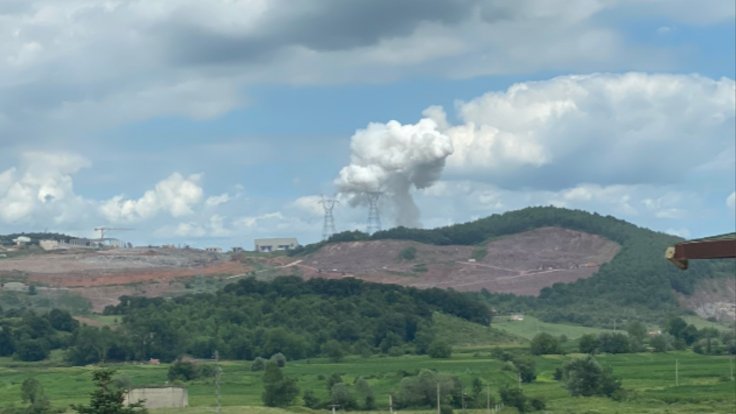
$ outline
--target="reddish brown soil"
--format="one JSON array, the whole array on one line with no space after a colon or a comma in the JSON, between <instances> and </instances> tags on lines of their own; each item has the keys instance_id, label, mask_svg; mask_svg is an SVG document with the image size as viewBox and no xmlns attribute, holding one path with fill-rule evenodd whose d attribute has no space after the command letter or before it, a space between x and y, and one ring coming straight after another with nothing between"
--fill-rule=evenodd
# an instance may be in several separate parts
<instances>
[{"instance_id":1,"label":"reddish brown soil","mask_svg":"<svg viewBox=\"0 0 736 414\"><path fill-rule=\"evenodd\" d=\"M123 249L98 251L90 250L78 250L54 253L37 254L0 261L0 277L4 274L23 274L28 282L55 288L67 289L88 299L92 305L93 310L98 311L108 305L117 303L117 298L123 295L164 296L183 289L182 280L196 276L216 276L245 274L251 271L251 267L238 261L231 261L228 256L214 254L192 249Z\"/></svg>"},{"instance_id":2,"label":"reddish brown soil","mask_svg":"<svg viewBox=\"0 0 736 414\"><path fill-rule=\"evenodd\" d=\"M19 258L0 261L0 272L20 271L26 274L29 281L51 286L66 287L82 287L122 285L152 282L166 282L174 279L199 275L230 275L250 272L251 268L241 262L227 260L226 256L196 250L180 249L124 249L120 250L90 251L74 251L26 256Z\"/></svg>"},{"instance_id":3,"label":"reddish brown soil","mask_svg":"<svg viewBox=\"0 0 736 414\"><path fill-rule=\"evenodd\" d=\"M282 268L284 274L293 273L286 268L298 269L305 277L341 278L351 276L374 282L398 284L426 288L431 287L452 288L465 291L486 290L536 296L541 289L558 282L566 283L591 276L604 263L610 261L620 248L617 244L595 235L552 227L538 229L494 240L485 246L433 246L414 242L389 240L332 244L305 258L290 258L282 256L252 256L243 260L230 260L229 255L220 255L192 249L127 249L96 251L74 251L38 254L0 261L0 275L24 275L29 282L78 293L91 301L94 310L100 311L104 306L117 303L117 298L122 295L166 296L183 292L184 279L196 276L246 275L255 269L247 263L259 263L260 270L255 273ZM413 260L400 260L400 252L412 245L417 251Z\"/></svg>"},{"instance_id":4,"label":"reddish brown soil","mask_svg":"<svg viewBox=\"0 0 736 414\"><path fill-rule=\"evenodd\" d=\"M547 227L497 239L487 244L484 258L475 251L482 248L474 246L433 246L412 242L388 240L384 241L354 242L329 245L295 265L301 269L306 277L320 277L337 278L351 276L375 282L390 283L419 287L439 287L467 291L486 289L495 292L505 292L526 295L537 295L541 289L558 282L567 283L590 276L598 270L600 265L611 260L620 248L617 244L598 236L566 229ZM416 250L416 257L412 260L401 260L399 256L402 250L412 245Z\"/></svg>"}]
</instances>

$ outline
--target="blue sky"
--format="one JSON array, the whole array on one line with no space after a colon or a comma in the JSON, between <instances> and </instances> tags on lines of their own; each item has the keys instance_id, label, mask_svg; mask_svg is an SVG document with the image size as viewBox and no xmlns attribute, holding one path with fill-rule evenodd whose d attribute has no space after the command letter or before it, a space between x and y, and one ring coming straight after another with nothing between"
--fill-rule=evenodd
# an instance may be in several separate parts
<instances>
[{"instance_id":1,"label":"blue sky","mask_svg":"<svg viewBox=\"0 0 736 414\"><path fill-rule=\"evenodd\" d=\"M267 0L233 1L156 1L8 0L0 2L0 151L0 233L48 230L93 237L92 228L103 225L135 229L117 235L138 244L178 244L252 247L254 237L294 236L306 244L322 237L321 194L337 197L341 203L335 210L336 230L366 229L366 193L380 190L382 224L435 227L534 205L556 205L613 215L652 229L692 238L731 231L736 228L736 118L736 38L734 1L594 0L305 1Z\"/></svg>"}]
</instances>

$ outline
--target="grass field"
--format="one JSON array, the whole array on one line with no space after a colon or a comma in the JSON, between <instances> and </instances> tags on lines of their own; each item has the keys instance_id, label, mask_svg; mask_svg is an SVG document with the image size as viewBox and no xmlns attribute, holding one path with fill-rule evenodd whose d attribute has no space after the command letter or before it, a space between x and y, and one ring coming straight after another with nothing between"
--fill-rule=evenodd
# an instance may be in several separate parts
<instances>
[{"instance_id":1,"label":"grass field","mask_svg":"<svg viewBox=\"0 0 736 414\"><path fill-rule=\"evenodd\" d=\"M689 324L693 325L699 329L708 328L712 328L716 329L720 331L733 331L734 327L733 322L729 325L725 322L720 323L718 322L712 322L704 319L698 316L692 315L685 315L681 317Z\"/></svg>"},{"instance_id":2,"label":"grass field","mask_svg":"<svg viewBox=\"0 0 736 414\"><path fill-rule=\"evenodd\" d=\"M599 355L601 363L612 367L630 396L628 401L619 402L604 398L571 398L561 384L552 379L553 372L568 356L548 356L536 358L538 378L535 383L522 385L526 395L544 398L550 413L732 413L736 402L735 383L730 380L730 360L726 357L703 356L687 352L662 354ZM387 397L405 375L412 375L425 368L457 375L467 387L474 377L480 377L497 394L500 387L516 385L515 373L502 370L504 363L490 358L488 353L458 353L450 359L439 360L416 356L359 358L351 357L340 363L333 363L323 359L315 359L290 362L285 369L286 374L297 378L301 390L310 389L326 400L325 378L334 373L340 373L347 384L359 377L365 378L373 388L379 405L387 405ZM40 381L54 405L61 407L86 402L92 389L91 374L93 367L70 367L56 366L52 363L19 363L3 357L0 362L0 406L12 403L20 405L20 385L25 378L34 377ZM248 361L224 361L223 366L222 404L225 408L224 413L240 413L273 414L289 412L313 412L299 407L287 411L257 408L261 403L261 372L250 372ZM166 383L167 365L158 366L123 364L115 366L118 376L136 386ZM155 412L168 413L180 412L194 414L214 412L215 390L211 380L188 382L190 408L185 410L163 410ZM679 385L675 384L675 359L679 365Z\"/></svg>"},{"instance_id":3,"label":"grass field","mask_svg":"<svg viewBox=\"0 0 736 414\"><path fill-rule=\"evenodd\" d=\"M576 339L586 334L598 334L602 332L613 332L605 329L587 327L583 326L543 322L533 316L525 315L523 321L515 321L506 316L499 316L494 318L492 325L495 329L501 330L513 335L521 337L530 340L539 333L544 332L556 336L564 335L571 339Z\"/></svg>"}]
</instances>

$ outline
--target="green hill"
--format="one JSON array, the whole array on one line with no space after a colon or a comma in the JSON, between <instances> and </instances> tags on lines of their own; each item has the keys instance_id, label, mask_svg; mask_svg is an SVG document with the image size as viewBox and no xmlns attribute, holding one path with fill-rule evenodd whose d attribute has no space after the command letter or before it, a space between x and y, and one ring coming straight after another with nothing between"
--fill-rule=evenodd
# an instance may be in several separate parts
<instances>
[{"instance_id":1,"label":"green hill","mask_svg":"<svg viewBox=\"0 0 736 414\"><path fill-rule=\"evenodd\" d=\"M696 282L700 279L733 275L733 262L718 261L694 263L688 271L681 271L664 259L663 254L666 247L678 242L680 238L639 227L616 218L583 211L551 207L531 207L466 223L433 229L411 229L400 227L378 232L370 236L360 232L343 232L335 235L325 243L348 241L391 239L408 240L437 245L471 245L483 243L490 239L548 226L560 227L595 234L621 244L621 249L611 262L603 265L594 276L569 284L557 284L542 290L538 298L529 298L483 292L483 296L499 311L523 311L535 313L540 319L550 322L570 322L587 325L608 326L616 319L634 319L658 321L670 314L681 312L674 292L689 295L693 293ZM306 247L295 254L312 252L322 247L325 242Z\"/></svg>"}]
</instances>

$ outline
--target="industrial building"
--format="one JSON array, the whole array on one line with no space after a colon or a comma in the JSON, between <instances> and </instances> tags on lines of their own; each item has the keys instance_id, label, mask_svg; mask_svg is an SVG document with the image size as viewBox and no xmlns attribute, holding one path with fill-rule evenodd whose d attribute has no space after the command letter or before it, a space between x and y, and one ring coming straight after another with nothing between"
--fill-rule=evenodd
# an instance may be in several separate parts
<instances>
[{"instance_id":1,"label":"industrial building","mask_svg":"<svg viewBox=\"0 0 736 414\"><path fill-rule=\"evenodd\" d=\"M286 251L291 250L299 246L298 242L296 238L266 238L262 239L255 239L255 252L261 252Z\"/></svg>"}]
</instances>

